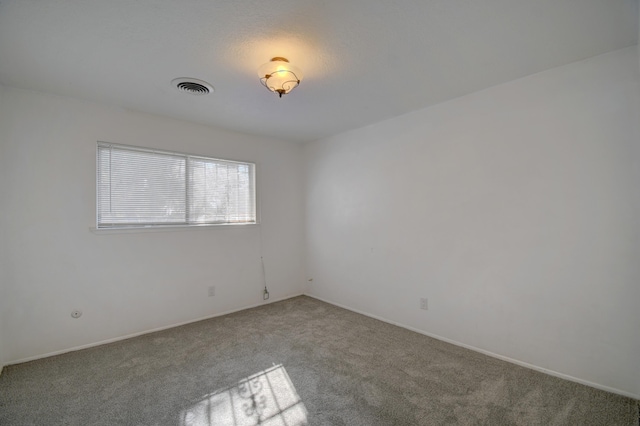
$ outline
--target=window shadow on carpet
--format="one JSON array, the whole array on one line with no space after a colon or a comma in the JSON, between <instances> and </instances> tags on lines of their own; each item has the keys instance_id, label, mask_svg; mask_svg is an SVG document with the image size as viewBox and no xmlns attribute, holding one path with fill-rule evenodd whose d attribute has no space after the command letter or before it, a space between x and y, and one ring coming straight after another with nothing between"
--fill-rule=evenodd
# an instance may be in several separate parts
<instances>
[{"instance_id":1,"label":"window shadow on carpet","mask_svg":"<svg viewBox=\"0 0 640 426\"><path fill-rule=\"evenodd\" d=\"M204 397L201 401L184 410L180 414L180 426L251 426L255 425L278 426L298 426L307 425L307 411L285 369L282 365L275 365L270 368L243 379L233 386L221 389Z\"/></svg>"}]
</instances>

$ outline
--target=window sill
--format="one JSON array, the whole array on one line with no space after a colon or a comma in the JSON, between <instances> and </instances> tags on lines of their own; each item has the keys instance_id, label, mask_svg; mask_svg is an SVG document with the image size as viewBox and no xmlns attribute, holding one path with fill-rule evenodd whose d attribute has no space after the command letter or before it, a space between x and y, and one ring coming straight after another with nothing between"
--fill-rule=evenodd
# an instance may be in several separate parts
<instances>
[{"instance_id":1,"label":"window sill","mask_svg":"<svg viewBox=\"0 0 640 426\"><path fill-rule=\"evenodd\" d=\"M154 232L175 232L201 230L215 230L244 229L251 229L259 226L259 222L254 224L214 224L192 225L157 226L124 227L120 228L102 228L90 227L89 230L93 233L98 235L117 234L143 233Z\"/></svg>"}]
</instances>

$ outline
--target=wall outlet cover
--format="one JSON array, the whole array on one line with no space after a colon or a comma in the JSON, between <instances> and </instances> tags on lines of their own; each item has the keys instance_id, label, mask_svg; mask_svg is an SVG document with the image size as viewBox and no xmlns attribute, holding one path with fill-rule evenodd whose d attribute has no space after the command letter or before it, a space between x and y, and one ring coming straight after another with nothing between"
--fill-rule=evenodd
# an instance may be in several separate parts
<instances>
[{"instance_id":1,"label":"wall outlet cover","mask_svg":"<svg viewBox=\"0 0 640 426\"><path fill-rule=\"evenodd\" d=\"M428 310L428 299L426 298L421 298L420 301L420 309L424 310Z\"/></svg>"}]
</instances>

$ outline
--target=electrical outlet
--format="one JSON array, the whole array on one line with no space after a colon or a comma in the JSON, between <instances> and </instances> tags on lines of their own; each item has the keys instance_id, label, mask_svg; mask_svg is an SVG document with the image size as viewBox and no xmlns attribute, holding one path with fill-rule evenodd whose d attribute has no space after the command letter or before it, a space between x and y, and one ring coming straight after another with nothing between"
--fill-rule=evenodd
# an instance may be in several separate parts
<instances>
[{"instance_id":1,"label":"electrical outlet","mask_svg":"<svg viewBox=\"0 0 640 426\"><path fill-rule=\"evenodd\" d=\"M426 298L420 298L420 309L424 310L428 310L428 299Z\"/></svg>"},{"instance_id":2,"label":"electrical outlet","mask_svg":"<svg viewBox=\"0 0 640 426\"><path fill-rule=\"evenodd\" d=\"M209 286L208 289L208 296L211 297L215 296L215 286Z\"/></svg>"}]
</instances>

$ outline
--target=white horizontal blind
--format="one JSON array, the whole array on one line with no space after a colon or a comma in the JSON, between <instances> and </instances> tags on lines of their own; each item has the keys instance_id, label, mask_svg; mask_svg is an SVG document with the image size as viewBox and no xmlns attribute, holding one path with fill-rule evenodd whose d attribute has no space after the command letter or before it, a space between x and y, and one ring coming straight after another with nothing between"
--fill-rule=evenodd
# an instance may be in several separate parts
<instances>
[{"instance_id":1,"label":"white horizontal blind","mask_svg":"<svg viewBox=\"0 0 640 426\"><path fill-rule=\"evenodd\" d=\"M169 152L156 151L99 142L98 146L97 159L97 228L112 228L148 226L195 225L210 224L243 224L256 223L255 190L255 164L236 162Z\"/></svg>"},{"instance_id":2,"label":"white horizontal blind","mask_svg":"<svg viewBox=\"0 0 640 426\"><path fill-rule=\"evenodd\" d=\"M195 158L191 157L188 161L189 179L188 191L189 207L189 222L194 223L246 223L255 221L255 201L252 195L254 178L253 167L249 164L202 158Z\"/></svg>"}]
</instances>

